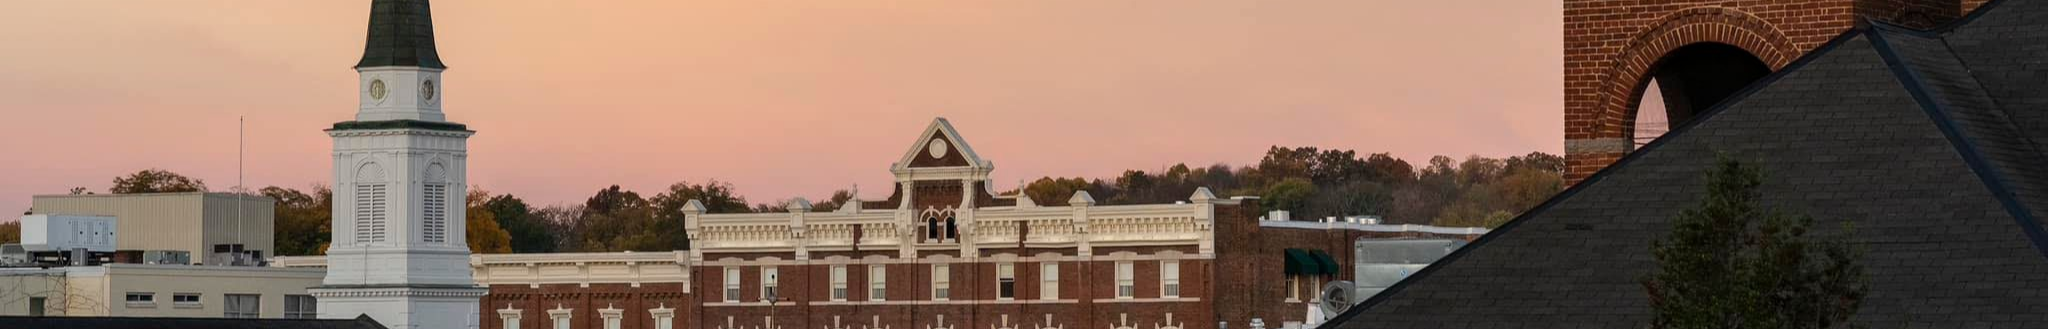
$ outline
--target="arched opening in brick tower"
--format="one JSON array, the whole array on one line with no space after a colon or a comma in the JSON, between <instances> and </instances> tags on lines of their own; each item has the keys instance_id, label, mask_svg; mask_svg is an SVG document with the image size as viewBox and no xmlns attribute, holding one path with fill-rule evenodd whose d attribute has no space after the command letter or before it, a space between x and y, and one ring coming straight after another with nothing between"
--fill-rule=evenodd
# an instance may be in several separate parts
<instances>
[{"instance_id":1,"label":"arched opening in brick tower","mask_svg":"<svg viewBox=\"0 0 2048 329\"><path fill-rule=\"evenodd\" d=\"M1721 43L1703 42L1683 46L1664 55L1652 66L1642 84L1634 89L1635 96L1632 141L1639 147L1681 125L1752 83L1771 73L1771 67L1758 57L1738 47Z\"/></svg>"}]
</instances>

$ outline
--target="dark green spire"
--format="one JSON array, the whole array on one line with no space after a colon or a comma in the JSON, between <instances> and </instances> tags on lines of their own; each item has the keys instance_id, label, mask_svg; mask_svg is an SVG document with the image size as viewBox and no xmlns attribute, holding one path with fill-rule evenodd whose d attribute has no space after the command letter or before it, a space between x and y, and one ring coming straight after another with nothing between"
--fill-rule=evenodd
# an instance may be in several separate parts
<instances>
[{"instance_id":1,"label":"dark green spire","mask_svg":"<svg viewBox=\"0 0 2048 329\"><path fill-rule=\"evenodd\" d=\"M407 66L442 69L446 68L439 58L436 50L428 0L373 0L365 51L356 68L394 66Z\"/></svg>"}]
</instances>

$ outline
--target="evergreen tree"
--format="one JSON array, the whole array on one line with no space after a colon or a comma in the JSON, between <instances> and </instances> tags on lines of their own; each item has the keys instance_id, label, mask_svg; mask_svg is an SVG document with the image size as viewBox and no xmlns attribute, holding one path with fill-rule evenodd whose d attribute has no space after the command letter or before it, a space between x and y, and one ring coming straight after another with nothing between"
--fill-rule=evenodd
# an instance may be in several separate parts
<instances>
[{"instance_id":1,"label":"evergreen tree","mask_svg":"<svg viewBox=\"0 0 2048 329\"><path fill-rule=\"evenodd\" d=\"M1657 269L1643 281L1654 314L1653 326L1657 328L1833 328L1842 325L1855 311L1868 290L1860 253L1839 237L1816 237L1810 230L1814 218L1760 207L1762 176L1760 169L1724 156L1706 175L1706 194L1699 204L1675 216L1671 233L1651 246Z\"/></svg>"}]
</instances>

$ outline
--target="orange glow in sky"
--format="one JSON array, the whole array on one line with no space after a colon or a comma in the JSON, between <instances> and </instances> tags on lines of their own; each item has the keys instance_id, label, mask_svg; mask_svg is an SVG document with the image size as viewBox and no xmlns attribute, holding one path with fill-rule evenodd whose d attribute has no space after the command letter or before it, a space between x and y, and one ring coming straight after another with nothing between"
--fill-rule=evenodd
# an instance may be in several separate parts
<instances>
[{"instance_id":1,"label":"orange glow in sky","mask_svg":"<svg viewBox=\"0 0 2048 329\"><path fill-rule=\"evenodd\" d=\"M948 117L983 157L996 161L996 189L1011 189L1017 181L1046 175L1104 177L1129 169L1157 169L1173 164L1254 163L1268 145L1302 145L1388 152L1419 163L1436 154L1501 156L1562 151L1562 15L1556 0L1050 1L645 1L441 0L433 2L440 54L449 67L443 85L447 117L479 131L470 141L470 182L496 193L514 193L537 205L580 202L601 187L617 184L649 196L674 181L726 180L755 203L800 196L816 199L859 183L867 199L886 197L887 168L934 116ZM321 129L351 118L357 107L355 63L363 46L369 1L14 1L0 18L0 212L26 211L32 194L60 194L77 185L104 193L114 176L157 167L204 179L216 191L236 185L236 117L248 118L247 185L301 187L328 181L331 143Z\"/></svg>"}]
</instances>

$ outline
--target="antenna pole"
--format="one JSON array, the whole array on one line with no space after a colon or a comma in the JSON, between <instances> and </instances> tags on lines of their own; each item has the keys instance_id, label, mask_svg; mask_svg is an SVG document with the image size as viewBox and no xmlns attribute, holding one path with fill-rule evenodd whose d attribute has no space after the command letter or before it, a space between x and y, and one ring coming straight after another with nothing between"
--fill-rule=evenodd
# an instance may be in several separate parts
<instances>
[{"instance_id":1,"label":"antenna pole","mask_svg":"<svg viewBox=\"0 0 2048 329\"><path fill-rule=\"evenodd\" d=\"M244 179L244 163L246 147L245 128L245 116L238 116L238 142L237 165L237 188L241 190L235 193L235 241L238 245L242 243L241 236L241 228L243 220L242 213L244 194L247 190ZM238 250L230 250L234 252L241 252Z\"/></svg>"}]
</instances>

